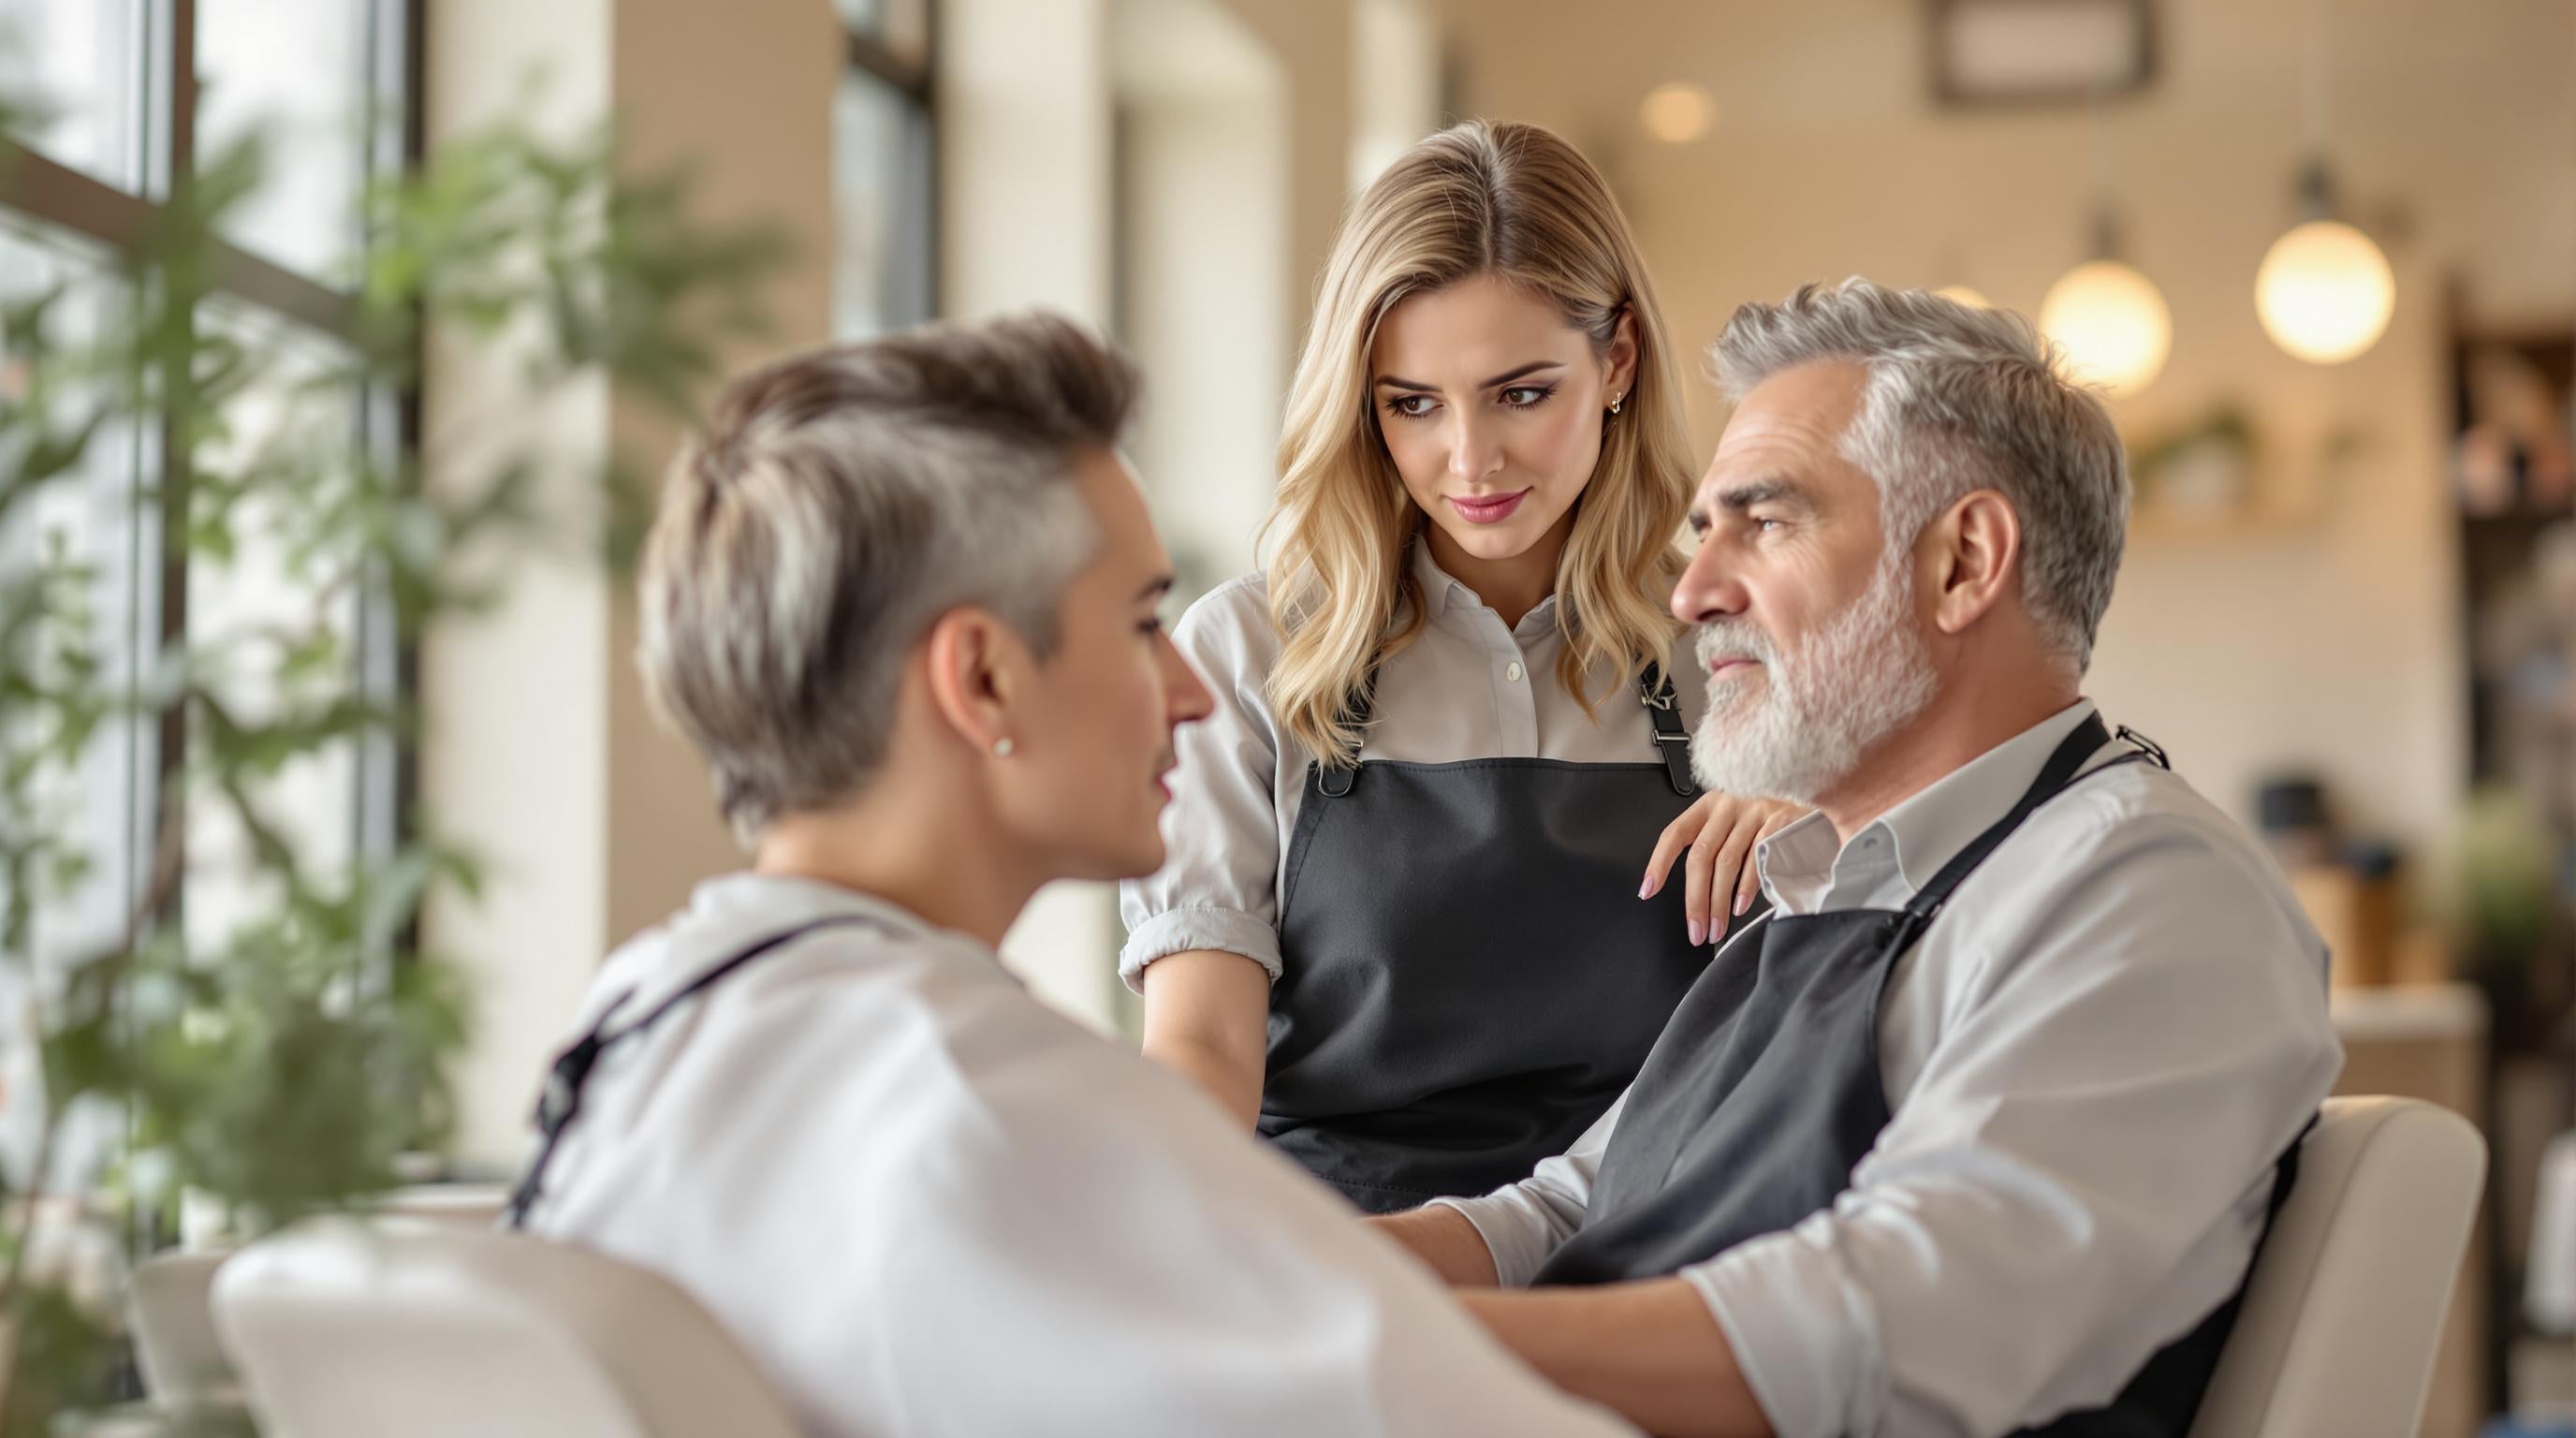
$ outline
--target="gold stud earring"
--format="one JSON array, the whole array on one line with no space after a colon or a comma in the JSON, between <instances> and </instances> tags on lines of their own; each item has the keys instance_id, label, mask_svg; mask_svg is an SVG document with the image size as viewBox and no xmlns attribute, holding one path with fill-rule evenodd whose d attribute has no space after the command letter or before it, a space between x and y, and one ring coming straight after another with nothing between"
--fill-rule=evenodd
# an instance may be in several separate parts
<instances>
[{"instance_id":1,"label":"gold stud earring","mask_svg":"<svg viewBox=\"0 0 2576 1438\"><path fill-rule=\"evenodd\" d=\"M1609 412L1614 416L1618 415L1621 411L1624 395L1613 395L1609 405Z\"/></svg>"},{"instance_id":2,"label":"gold stud earring","mask_svg":"<svg viewBox=\"0 0 2576 1438\"><path fill-rule=\"evenodd\" d=\"M1015 741L1007 736L996 740L992 747L992 753L997 758L1007 758L1012 756L1015 751Z\"/></svg>"}]
</instances>

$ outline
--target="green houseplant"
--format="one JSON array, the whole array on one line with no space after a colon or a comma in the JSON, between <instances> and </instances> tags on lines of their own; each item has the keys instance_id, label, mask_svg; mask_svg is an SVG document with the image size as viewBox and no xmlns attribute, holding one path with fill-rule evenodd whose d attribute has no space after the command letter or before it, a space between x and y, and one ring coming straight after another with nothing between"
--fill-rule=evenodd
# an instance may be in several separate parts
<instances>
[{"instance_id":1,"label":"green houseplant","mask_svg":"<svg viewBox=\"0 0 2576 1438\"><path fill-rule=\"evenodd\" d=\"M633 178L606 131L563 142L508 123L441 146L421 169L370 191L342 341L319 352L223 319L224 216L260 183L260 148L247 144L204 163L98 278L0 292L0 533L23 541L0 551L0 1047L38 1080L0 1097L27 1142L0 1186L0 1436L52 1432L59 1416L114 1399L123 1363L114 1286L120 1260L175 1233L181 1199L220 1210L243 1237L318 1211L356 1207L396 1184L398 1157L437 1145L448 1117L440 1064L463 1042L469 1009L455 967L418 943L415 918L436 891L474 891L476 863L413 805L380 843L316 847L282 816L281 794L303 767L414 739L417 709L400 687L368 682L351 661L356 613L404 647L433 622L495 605L534 555L560 563L615 562L643 511L637 486L614 461L570 477L532 446L489 445L476 463L424 476L415 435L352 444L347 419L365 399L416 387L427 328L515 370L527 401L594 375L674 409L712 373L722 344L760 330L755 291L784 249L769 230L696 223L678 177ZM143 435L157 442L132 497L195 576L256 564L301 605L188 625L142 654L98 614L99 565L43 500L85 482L98 451ZM98 881L99 858L73 824L84 755L140 726L166 748L137 882L117 896L124 920L67 954L43 951L48 909ZM0 138L0 200L17 152ZM0 136L23 132L0 98Z\"/></svg>"}]
</instances>

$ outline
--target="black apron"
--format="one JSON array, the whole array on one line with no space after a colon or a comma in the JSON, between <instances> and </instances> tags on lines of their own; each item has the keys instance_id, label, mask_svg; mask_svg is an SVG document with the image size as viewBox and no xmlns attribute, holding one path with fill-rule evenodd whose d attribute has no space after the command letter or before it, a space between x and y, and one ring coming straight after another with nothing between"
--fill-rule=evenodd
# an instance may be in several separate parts
<instances>
[{"instance_id":1,"label":"black apron","mask_svg":"<svg viewBox=\"0 0 2576 1438\"><path fill-rule=\"evenodd\" d=\"M1666 1276L1765 1234L1784 1231L1834 1203L1890 1118L1879 1063L1879 1006L1889 975L1961 882L2035 810L2068 788L2086 761L2113 737L2094 716L2062 742L2015 808L1956 855L1902 910L1847 910L1800 916L1766 915L1760 933L1740 940L1697 981L1637 1079L1598 1170L1584 1226L1548 1259L1534 1282L1579 1285ZM2156 1354L2107 1407L2064 1415L2041 1431L2053 1434L2186 1435L2234 1319L2242 1289L2190 1332ZM2296 1143L2276 1164L2271 1212L2276 1215L2296 1172ZM2102 769L2163 755L2139 740L2143 750L2109 761Z\"/></svg>"},{"instance_id":2,"label":"black apron","mask_svg":"<svg viewBox=\"0 0 2576 1438\"><path fill-rule=\"evenodd\" d=\"M1681 882L1642 902L1637 884L1659 834L1697 794L1670 681L1650 669L1634 691L1652 715L1655 762L1593 764L1511 758L1435 763L1373 761L1329 769L1310 763L1285 862L1279 930L1284 973L1273 989L1259 1132L1366 1211L1393 1212L1437 1197L1488 1193L1569 1146L1627 1086L1711 951L1687 941Z\"/></svg>"}]
</instances>

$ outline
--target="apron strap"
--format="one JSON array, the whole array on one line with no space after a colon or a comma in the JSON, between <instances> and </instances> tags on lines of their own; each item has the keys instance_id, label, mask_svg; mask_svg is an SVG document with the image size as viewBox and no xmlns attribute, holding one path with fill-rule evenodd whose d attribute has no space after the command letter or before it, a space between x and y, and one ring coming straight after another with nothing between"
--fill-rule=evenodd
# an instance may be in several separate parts
<instances>
[{"instance_id":1,"label":"apron strap","mask_svg":"<svg viewBox=\"0 0 2576 1438\"><path fill-rule=\"evenodd\" d=\"M840 915L816 920L769 936L737 952L701 974L641 1018L612 1032L607 1025L634 994L632 989L614 999L591 1030L561 1052L551 1066L532 1119L542 1139L539 1150L509 1199L504 1222L511 1230L523 1229L564 1132L578 1113L591 1071L608 1049L652 1026L681 1004L703 992L748 963L788 943L822 929L851 926L882 927L881 921L863 915Z\"/></svg>"},{"instance_id":2,"label":"apron strap","mask_svg":"<svg viewBox=\"0 0 2576 1438\"><path fill-rule=\"evenodd\" d=\"M1360 685L1346 697L1342 707L1342 721L1364 730L1372 719L1376 673L1373 669ZM1355 755L1350 765L1316 766L1318 786L1325 795L1338 798L1349 794L1355 783L1360 762Z\"/></svg>"},{"instance_id":3,"label":"apron strap","mask_svg":"<svg viewBox=\"0 0 2576 1438\"><path fill-rule=\"evenodd\" d=\"M1673 682L1660 665L1650 665L1639 678L1639 699L1648 712L1654 731L1652 740L1676 794L1687 799L1697 796L1700 790L1690 765L1690 737L1682 725Z\"/></svg>"},{"instance_id":4,"label":"apron strap","mask_svg":"<svg viewBox=\"0 0 2576 1438\"><path fill-rule=\"evenodd\" d=\"M2085 763L2114 737L2097 712L2064 738L2014 808L1957 854L1909 901L1897 923L1893 944L1900 953L1927 927L1957 887L2039 807L2052 799L2077 778ZM2133 751L2104 763L2101 770L2143 760L2171 769L2165 751L2123 725L2118 738L2133 745Z\"/></svg>"},{"instance_id":5,"label":"apron strap","mask_svg":"<svg viewBox=\"0 0 2576 1438\"><path fill-rule=\"evenodd\" d=\"M1675 793L1687 799L1698 796L1699 787L1691 769L1689 754L1690 737L1682 724L1674 685L1660 665L1651 665L1638 676L1638 699L1647 711L1653 728L1651 743ZM1318 767L1317 786L1324 796L1346 797L1355 785L1359 763L1344 766ZM1346 722L1365 727L1373 714L1374 676L1346 700L1343 712Z\"/></svg>"}]
</instances>

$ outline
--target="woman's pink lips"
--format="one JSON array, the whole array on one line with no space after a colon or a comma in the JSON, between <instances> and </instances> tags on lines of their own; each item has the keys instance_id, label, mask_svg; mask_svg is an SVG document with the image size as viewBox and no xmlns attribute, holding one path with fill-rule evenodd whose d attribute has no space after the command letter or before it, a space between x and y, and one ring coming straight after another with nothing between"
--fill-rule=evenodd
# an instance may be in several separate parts
<instances>
[{"instance_id":1,"label":"woman's pink lips","mask_svg":"<svg viewBox=\"0 0 2576 1438\"><path fill-rule=\"evenodd\" d=\"M1531 491L1526 489L1514 493L1480 499L1451 496L1448 500L1461 516L1473 523L1484 524L1498 523L1511 515Z\"/></svg>"}]
</instances>

